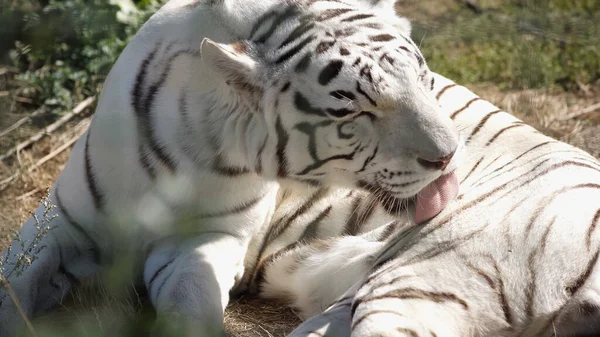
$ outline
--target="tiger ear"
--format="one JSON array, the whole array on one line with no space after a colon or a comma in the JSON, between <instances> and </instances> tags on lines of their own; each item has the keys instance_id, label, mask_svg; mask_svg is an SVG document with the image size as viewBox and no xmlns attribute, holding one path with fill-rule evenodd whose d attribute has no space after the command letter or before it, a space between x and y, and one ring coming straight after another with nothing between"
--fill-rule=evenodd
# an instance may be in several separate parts
<instances>
[{"instance_id":1,"label":"tiger ear","mask_svg":"<svg viewBox=\"0 0 600 337\"><path fill-rule=\"evenodd\" d=\"M396 28L403 34L409 37L411 36L412 28L412 26L410 22L407 18L397 16L394 21L393 23Z\"/></svg>"},{"instance_id":2,"label":"tiger ear","mask_svg":"<svg viewBox=\"0 0 600 337\"><path fill-rule=\"evenodd\" d=\"M360 4L365 5L369 8L375 11L384 16L388 17L393 25L403 34L407 36L410 36L412 28L409 20L404 17L399 16L397 12L396 4L399 0L357 0Z\"/></svg>"},{"instance_id":3,"label":"tiger ear","mask_svg":"<svg viewBox=\"0 0 600 337\"><path fill-rule=\"evenodd\" d=\"M228 84L236 89L249 90L259 87L258 74L258 64L249 54L249 47L246 42L240 41L229 44L225 44L217 43L207 38L204 38L200 47L203 64L212 70Z\"/></svg>"}]
</instances>

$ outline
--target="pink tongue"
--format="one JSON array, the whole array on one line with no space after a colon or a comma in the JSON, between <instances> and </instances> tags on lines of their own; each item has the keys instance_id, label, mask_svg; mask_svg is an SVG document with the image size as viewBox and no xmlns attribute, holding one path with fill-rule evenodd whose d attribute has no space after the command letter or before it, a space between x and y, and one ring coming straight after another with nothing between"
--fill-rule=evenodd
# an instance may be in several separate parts
<instances>
[{"instance_id":1,"label":"pink tongue","mask_svg":"<svg viewBox=\"0 0 600 337\"><path fill-rule=\"evenodd\" d=\"M453 170L453 172L440 177L425 187L417 196L415 208L415 222L420 223L433 217L442 211L450 201L454 199L458 193L459 184L456 173Z\"/></svg>"}]
</instances>

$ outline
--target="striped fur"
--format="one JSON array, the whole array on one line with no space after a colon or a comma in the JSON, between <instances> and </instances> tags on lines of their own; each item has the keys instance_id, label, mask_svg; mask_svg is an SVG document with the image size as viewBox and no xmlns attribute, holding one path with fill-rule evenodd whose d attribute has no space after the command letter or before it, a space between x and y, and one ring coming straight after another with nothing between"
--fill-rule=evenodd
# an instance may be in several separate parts
<instances>
[{"instance_id":1,"label":"striped fur","mask_svg":"<svg viewBox=\"0 0 600 337\"><path fill-rule=\"evenodd\" d=\"M422 224L399 227L383 243L378 238L381 233L365 233L357 237L323 238L317 243L296 246L274 258L265 272L269 283L268 295L275 297L285 295L304 312L311 315L328 307L324 312L309 319L292 333L290 337L313 336L439 336L600 336L600 273L598 269L600 209L600 163L585 152L548 137L446 78L436 74L434 90L441 106L453 119L467 142L465 160L458 168L461 183L459 196L438 216Z\"/></svg>"},{"instance_id":2,"label":"striped fur","mask_svg":"<svg viewBox=\"0 0 600 337\"><path fill-rule=\"evenodd\" d=\"M415 44L410 39L409 22L393 15L393 1L352 0L260 1L234 0L172 0L145 24L121 55L109 74L90 128L76 144L66 166L50 192L56 213L55 228L42 240L39 258L21 275L10 280L27 316L42 312L58 302L74 282L94 274L117 262L127 261L133 280L145 285L160 321L198 333L200 328L221 331L222 312L229 299L229 291L268 289L270 265L306 243L318 251L329 248L316 239L347 234L350 241L367 232L381 243L411 219L406 212L411 197L445 172L422 163L454 154L460 142L456 126L439 109L430 88L434 80ZM12 301L3 300L0 309L0 335L12 337L22 321ZM24 224L20 237L29 241L35 234L34 218ZM35 211L40 218L44 210L42 206ZM7 293L0 289L0 301ZM18 244L11 252L20 253Z\"/></svg>"}]
</instances>

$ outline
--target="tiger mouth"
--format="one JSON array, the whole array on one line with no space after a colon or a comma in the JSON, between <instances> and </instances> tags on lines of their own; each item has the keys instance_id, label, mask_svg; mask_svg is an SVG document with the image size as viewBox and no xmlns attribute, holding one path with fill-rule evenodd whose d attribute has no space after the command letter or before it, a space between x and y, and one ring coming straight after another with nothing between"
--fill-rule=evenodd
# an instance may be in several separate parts
<instances>
[{"instance_id":1,"label":"tiger mouth","mask_svg":"<svg viewBox=\"0 0 600 337\"><path fill-rule=\"evenodd\" d=\"M404 210L409 202L414 203L414 219L416 223L421 223L432 218L441 212L458 194L459 186L458 177L455 170L439 177L422 188L415 188L414 191L410 190L405 190L407 186L416 185L423 180L417 180L400 184L389 184L377 179L373 182L369 182L359 181L359 186L369 192L378 195L378 198L386 209L391 205L398 212ZM402 195L408 195L408 197L398 197L397 188L403 188Z\"/></svg>"}]
</instances>

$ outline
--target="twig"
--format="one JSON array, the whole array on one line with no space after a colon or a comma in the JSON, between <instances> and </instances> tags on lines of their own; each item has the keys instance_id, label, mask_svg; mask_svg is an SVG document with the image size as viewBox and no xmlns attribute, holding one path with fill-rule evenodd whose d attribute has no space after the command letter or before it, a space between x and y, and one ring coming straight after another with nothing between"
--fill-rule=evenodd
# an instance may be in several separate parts
<instances>
[{"instance_id":1,"label":"twig","mask_svg":"<svg viewBox=\"0 0 600 337\"><path fill-rule=\"evenodd\" d=\"M564 116L553 119L551 122L558 121L565 121L582 116L600 109L600 103L597 103L592 105L574 112L568 114Z\"/></svg>"},{"instance_id":2,"label":"twig","mask_svg":"<svg viewBox=\"0 0 600 337\"><path fill-rule=\"evenodd\" d=\"M76 127L83 129L59 147L50 153L39 160L34 164L25 171L29 173L38 168L64 151L74 144L85 132L87 129L87 127L91 121L89 119L81 122ZM7 188L15 179L19 177L21 171L17 171L12 175L4 180L0 181L0 192ZM28 196L27 193L23 195L16 198L18 199L22 197L24 198ZM33 194L34 192L30 192Z\"/></svg>"},{"instance_id":3,"label":"twig","mask_svg":"<svg viewBox=\"0 0 600 337\"><path fill-rule=\"evenodd\" d=\"M15 130L25 123L29 122L32 118L37 116L41 114L46 111L44 109L40 108L28 116L24 117L20 119L12 125L0 132L0 137L2 137Z\"/></svg>"},{"instance_id":4,"label":"twig","mask_svg":"<svg viewBox=\"0 0 600 337\"><path fill-rule=\"evenodd\" d=\"M84 128L82 132L81 130L75 137L73 137L67 141L59 147L51 152L47 155L42 158L32 166L28 169L28 173L32 172L35 169L55 157L74 144L81 136L85 132L87 128ZM85 124L89 124L91 122L88 120Z\"/></svg>"},{"instance_id":5,"label":"twig","mask_svg":"<svg viewBox=\"0 0 600 337\"><path fill-rule=\"evenodd\" d=\"M3 67L1 68L0 69L0 76L10 73L18 73L19 71L19 69L18 68L10 67Z\"/></svg>"},{"instance_id":6,"label":"twig","mask_svg":"<svg viewBox=\"0 0 600 337\"><path fill-rule=\"evenodd\" d=\"M34 102L32 99L25 97L17 96L13 99L16 101L20 103L31 104L35 103Z\"/></svg>"},{"instance_id":7,"label":"twig","mask_svg":"<svg viewBox=\"0 0 600 337\"><path fill-rule=\"evenodd\" d=\"M24 199L33 195L41 190L40 188L36 188L32 190L15 198L16 201L20 201L20 200Z\"/></svg>"},{"instance_id":8,"label":"twig","mask_svg":"<svg viewBox=\"0 0 600 337\"><path fill-rule=\"evenodd\" d=\"M19 144L14 148L6 152L4 155L0 156L0 161L2 161L43 138L45 136L50 134L60 127L66 123L71 119L92 105L95 100L95 96L92 96L79 103L71 112L63 116L55 122L45 128L41 131L31 137L27 140Z\"/></svg>"},{"instance_id":9,"label":"twig","mask_svg":"<svg viewBox=\"0 0 600 337\"><path fill-rule=\"evenodd\" d=\"M33 326L31 322L25 313L18 298L11 285L5 277L0 272L0 280L2 280L7 288L9 295L17 308L17 309L22 317L29 331L32 336L37 337L37 335Z\"/></svg>"},{"instance_id":10,"label":"twig","mask_svg":"<svg viewBox=\"0 0 600 337\"><path fill-rule=\"evenodd\" d=\"M20 172L18 171L12 175L7 178L3 179L5 180L0 181L0 192L1 192L9 186L12 181L18 177Z\"/></svg>"},{"instance_id":11,"label":"twig","mask_svg":"<svg viewBox=\"0 0 600 337\"><path fill-rule=\"evenodd\" d=\"M0 97L8 96L10 93L10 91L0 91Z\"/></svg>"}]
</instances>

